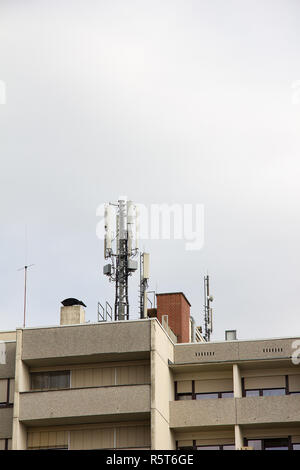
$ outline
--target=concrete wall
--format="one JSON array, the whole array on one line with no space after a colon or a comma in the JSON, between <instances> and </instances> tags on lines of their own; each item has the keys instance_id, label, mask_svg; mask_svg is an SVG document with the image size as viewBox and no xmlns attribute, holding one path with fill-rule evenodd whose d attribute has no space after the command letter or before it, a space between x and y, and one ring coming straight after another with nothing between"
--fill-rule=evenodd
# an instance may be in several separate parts
<instances>
[{"instance_id":1,"label":"concrete wall","mask_svg":"<svg viewBox=\"0 0 300 470\"><path fill-rule=\"evenodd\" d=\"M167 336L157 320L153 319L151 322L151 448L155 450L160 449L175 449L175 443L173 435L169 427L169 402L174 399L174 388L172 374L167 361L173 361L174 349L173 344Z\"/></svg>"},{"instance_id":2,"label":"concrete wall","mask_svg":"<svg viewBox=\"0 0 300 470\"><path fill-rule=\"evenodd\" d=\"M121 419L122 415L127 418L130 414L131 419L138 419L138 415L150 414L150 385L138 385L134 386L104 387L35 392L26 392L20 394L20 407L19 420L28 425L45 425L78 422L82 422L83 418L93 421L97 421L113 419Z\"/></svg>"},{"instance_id":3,"label":"concrete wall","mask_svg":"<svg viewBox=\"0 0 300 470\"><path fill-rule=\"evenodd\" d=\"M96 361L107 360L118 360L118 356L122 353L122 359L141 358L139 353L150 352L150 321L140 321L133 322L125 322L98 324L88 324L72 326L64 326L51 328L31 329L24 330L23 335L23 344L22 359L31 365L36 364L44 364L74 362L88 362L92 360Z\"/></svg>"},{"instance_id":4,"label":"concrete wall","mask_svg":"<svg viewBox=\"0 0 300 470\"><path fill-rule=\"evenodd\" d=\"M261 340L251 341L238 341L214 343L207 343L186 344L182 345L178 344L175 347L175 364L186 363L194 363L223 362L230 361L234 362L241 361L279 359L290 358L295 348L293 348L293 342L299 338L290 338L286 339Z\"/></svg>"},{"instance_id":5,"label":"concrete wall","mask_svg":"<svg viewBox=\"0 0 300 470\"><path fill-rule=\"evenodd\" d=\"M176 401L170 402L170 427L178 430L186 428L197 428L213 426L227 426L236 424L235 407L234 399L226 398L228 399L216 399L196 400Z\"/></svg>"}]
</instances>

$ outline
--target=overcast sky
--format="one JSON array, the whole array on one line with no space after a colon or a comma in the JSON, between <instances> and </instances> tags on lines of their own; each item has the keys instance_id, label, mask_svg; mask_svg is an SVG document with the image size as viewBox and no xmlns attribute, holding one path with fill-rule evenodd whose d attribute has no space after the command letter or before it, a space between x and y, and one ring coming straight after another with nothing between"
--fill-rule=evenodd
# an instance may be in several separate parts
<instances>
[{"instance_id":1,"label":"overcast sky","mask_svg":"<svg viewBox=\"0 0 300 470\"><path fill-rule=\"evenodd\" d=\"M13 329L23 322L23 272L16 270L26 263L35 263L29 273L27 326L59 324L60 301L67 297L76 297L87 303L86 320L96 321L97 301L114 300L114 288L103 275L103 244L96 238L97 206L123 194L140 203L178 203L205 204L205 244L201 251L186 251L184 241L144 241L145 249L151 252L151 288L160 292L183 291L192 304L192 312L198 325L202 323L203 301L203 276L209 271L214 299L214 340L223 340L225 329L237 329L239 339L300 335L300 212L300 85L300 1L294 0L103 0L0 0L0 78L6 85L6 104L0 105L0 185L1 217L0 246L0 330ZM131 281L131 318L137 318L137 275Z\"/></svg>"}]
</instances>

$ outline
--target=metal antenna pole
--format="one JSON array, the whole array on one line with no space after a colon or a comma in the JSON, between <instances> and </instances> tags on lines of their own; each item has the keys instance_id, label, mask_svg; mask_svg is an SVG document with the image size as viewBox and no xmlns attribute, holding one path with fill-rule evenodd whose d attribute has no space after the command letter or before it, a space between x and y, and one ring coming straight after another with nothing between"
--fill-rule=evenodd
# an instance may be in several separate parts
<instances>
[{"instance_id":1,"label":"metal antenna pole","mask_svg":"<svg viewBox=\"0 0 300 470\"><path fill-rule=\"evenodd\" d=\"M24 269L24 301L23 320L23 328L27 327L26 326L26 317L27 299L27 272L28 268L34 266L34 264L30 264L32 265L27 265L17 270L19 271Z\"/></svg>"},{"instance_id":2,"label":"metal antenna pole","mask_svg":"<svg viewBox=\"0 0 300 470\"><path fill-rule=\"evenodd\" d=\"M210 295L209 282L209 275L208 275L204 277L204 313L205 339L206 341L210 341L210 336L212 332L212 310L210 306L210 302L212 302L214 298Z\"/></svg>"}]
</instances>

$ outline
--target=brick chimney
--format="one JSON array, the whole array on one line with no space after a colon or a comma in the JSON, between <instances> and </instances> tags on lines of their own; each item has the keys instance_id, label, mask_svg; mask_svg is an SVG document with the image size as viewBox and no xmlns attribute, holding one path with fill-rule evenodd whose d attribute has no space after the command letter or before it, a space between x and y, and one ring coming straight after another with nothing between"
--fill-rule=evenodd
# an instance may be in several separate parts
<instances>
[{"instance_id":1,"label":"brick chimney","mask_svg":"<svg viewBox=\"0 0 300 470\"><path fill-rule=\"evenodd\" d=\"M182 292L178 292L174 293L167 293L157 294L157 317L161 324L163 315L168 315L168 324L169 326L177 337L179 343L186 343L190 342L190 309L191 305L185 296Z\"/></svg>"}]
</instances>

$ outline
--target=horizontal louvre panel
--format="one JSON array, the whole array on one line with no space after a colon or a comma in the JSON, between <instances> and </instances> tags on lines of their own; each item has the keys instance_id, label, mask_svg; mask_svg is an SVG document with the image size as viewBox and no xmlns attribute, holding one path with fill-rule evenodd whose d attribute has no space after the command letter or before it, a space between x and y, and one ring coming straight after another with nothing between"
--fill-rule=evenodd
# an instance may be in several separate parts
<instances>
[{"instance_id":1,"label":"horizontal louvre panel","mask_svg":"<svg viewBox=\"0 0 300 470\"><path fill-rule=\"evenodd\" d=\"M117 367L116 369L117 385L122 385L139 384L150 383L150 365L134 365L132 366L127 366Z\"/></svg>"},{"instance_id":2,"label":"horizontal louvre panel","mask_svg":"<svg viewBox=\"0 0 300 470\"><path fill-rule=\"evenodd\" d=\"M68 431L44 431L42 432L28 432L28 449L50 448L67 447L68 445Z\"/></svg>"},{"instance_id":3,"label":"horizontal louvre panel","mask_svg":"<svg viewBox=\"0 0 300 470\"><path fill-rule=\"evenodd\" d=\"M179 440L178 443L178 447L192 447L193 445L193 440Z\"/></svg>"},{"instance_id":4,"label":"horizontal louvre panel","mask_svg":"<svg viewBox=\"0 0 300 470\"><path fill-rule=\"evenodd\" d=\"M73 370L71 374L71 387L74 388L88 387L107 386L115 385L115 368L106 367L108 368L82 369Z\"/></svg>"},{"instance_id":5,"label":"horizontal louvre panel","mask_svg":"<svg viewBox=\"0 0 300 470\"><path fill-rule=\"evenodd\" d=\"M150 447L150 426L131 426L129 427L123 427L117 428L116 433L116 448L129 448L146 447Z\"/></svg>"},{"instance_id":6,"label":"horizontal louvre panel","mask_svg":"<svg viewBox=\"0 0 300 470\"><path fill-rule=\"evenodd\" d=\"M95 429L87 430L71 431L70 438L70 450L104 449L114 448L114 428L106 428L104 429Z\"/></svg>"},{"instance_id":7,"label":"horizontal louvre panel","mask_svg":"<svg viewBox=\"0 0 300 470\"><path fill-rule=\"evenodd\" d=\"M7 401L7 379L0 379L0 403L6 403Z\"/></svg>"},{"instance_id":8,"label":"horizontal louvre panel","mask_svg":"<svg viewBox=\"0 0 300 470\"><path fill-rule=\"evenodd\" d=\"M233 391L233 380L231 379L213 379L211 380L199 380L195 381L195 393L201 393L220 392Z\"/></svg>"},{"instance_id":9,"label":"horizontal louvre panel","mask_svg":"<svg viewBox=\"0 0 300 470\"><path fill-rule=\"evenodd\" d=\"M234 437L230 438L220 438L202 439L197 439L196 442L196 446L202 446L219 445L234 444L235 442L235 441Z\"/></svg>"},{"instance_id":10,"label":"horizontal louvre panel","mask_svg":"<svg viewBox=\"0 0 300 470\"><path fill-rule=\"evenodd\" d=\"M299 444L300 442L300 435L293 435L295 436L291 436L291 439L292 443L296 443Z\"/></svg>"},{"instance_id":11,"label":"horizontal louvre panel","mask_svg":"<svg viewBox=\"0 0 300 470\"><path fill-rule=\"evenodd\" d=\"M192 382L191 380L187 380L185 381L178 381L177 384L177 393L192 393Z\"/></svg>"},{"instance_id":12,"label":"horizontal louvre panel","mask_svg":"<svg viewBox=\"0 0 300 470\"><path fill-rule=\"evenodd\" d=\"M245 378L245 382L244 380L246 390L255 389L281 388L285 388L285 376L267 376L263 377L251 377Z\"/></svg>"},{"instance_id":13,"label":"horizontal louvre panel","mask_svg":"<svg viewBox=\"0 0 300 470\"><path fill-rule=\"evenodd\" d=\"M14 397L15 381L14 379L10 379L9 396L9 402L12 403L14 402Z\"/></svg>"},{"instance_id":14,"label":"horizontal louvre panel","mask_svg":"<svg viewBox=\"0 0 300 470\"><path fill-rule=\"evenodd\" d=\"M300 374L296 375L289 375L289 391L292 392L300 391Z\"/></svg>"}]
</instances>

